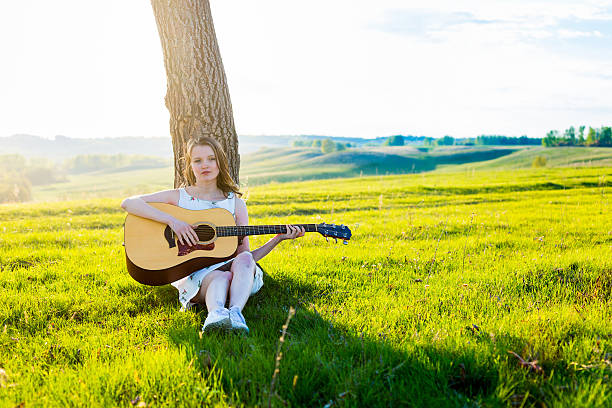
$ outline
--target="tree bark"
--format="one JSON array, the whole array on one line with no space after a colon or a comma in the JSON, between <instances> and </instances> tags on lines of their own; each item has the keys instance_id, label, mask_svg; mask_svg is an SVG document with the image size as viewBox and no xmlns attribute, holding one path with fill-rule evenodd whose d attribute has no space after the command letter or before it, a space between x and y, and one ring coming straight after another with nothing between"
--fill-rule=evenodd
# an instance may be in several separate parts
<instances>
[{"instance_id":1,"label":"tree bark","mask_svg":"<svg viewBox=\"0 0 612 408\"><path fill-rule=\"evenodd\" d=\"M184 183L183 169L186 164L182 162L184 147L189 139L201 136L211 136L221 143L228 158L231 176L239 183L240 157L238 153L238 140L235 129L232 108L227 83L213 24L209 0L151 0L161 41L167 77L167 93L164 101L170 113L170 131L173 145L175 169L175 188Z\"/></svg>"}]
</instances>

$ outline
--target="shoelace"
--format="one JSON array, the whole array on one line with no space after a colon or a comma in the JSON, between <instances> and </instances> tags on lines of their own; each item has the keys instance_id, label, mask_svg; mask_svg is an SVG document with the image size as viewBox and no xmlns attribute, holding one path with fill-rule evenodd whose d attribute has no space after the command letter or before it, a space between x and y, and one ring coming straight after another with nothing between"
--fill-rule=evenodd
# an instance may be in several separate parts
<instances>
[{"instance_id":1,"label":"shoelace","mask_svg":"<svg viewBox=\"0 0 612 408\"><path fill-rule=\"evenodd\" d=\"M222 308L215 310L215 314L222 316L228 316L229 314L227 310Z\"/></svg>"}]
</instances>

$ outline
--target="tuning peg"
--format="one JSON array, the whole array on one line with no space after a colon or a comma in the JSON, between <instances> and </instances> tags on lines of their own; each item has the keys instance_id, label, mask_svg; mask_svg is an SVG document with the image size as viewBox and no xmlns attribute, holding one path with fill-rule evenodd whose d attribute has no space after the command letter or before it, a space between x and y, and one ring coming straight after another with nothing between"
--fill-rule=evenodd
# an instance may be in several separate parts
<instances>
[{"instance_id":1,"label":"tuning peg","mask_svg":"<svg viewBox=\"0 0 612 408\"><path fill-rule=\"evenodd\" d=\"M348 245L348 241L347 240L343 240L343 244L346 245Z\"/></svg>"}]
</instances>

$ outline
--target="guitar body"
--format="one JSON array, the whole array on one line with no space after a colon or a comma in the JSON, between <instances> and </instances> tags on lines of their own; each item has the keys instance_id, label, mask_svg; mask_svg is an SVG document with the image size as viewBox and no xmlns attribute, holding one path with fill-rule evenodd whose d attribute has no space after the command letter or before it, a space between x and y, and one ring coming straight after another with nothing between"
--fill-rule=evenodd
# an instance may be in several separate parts
<instances>
[{"instance_id":1,"label":"guitar body","mask_svg":"<svg viewBox=\"0 0 612 408\"><path fill-rule=\"evenodd\" d=\"M149 203L149 205L191 225L197 225L211 233L205 235L196 247L189 247L179 243L171 229L167 225L145 218L129 214L126 218L124 226L124 240L127 268L130 275L138 282L149 285L164 285L185 277L197 270L232 258L238 246L238 236L218 237L215 232L215 226L235 226L235 219L229 211L219 208L203 210L189 210L169 204L157 203Z\"/></svg>"}]
</instances>

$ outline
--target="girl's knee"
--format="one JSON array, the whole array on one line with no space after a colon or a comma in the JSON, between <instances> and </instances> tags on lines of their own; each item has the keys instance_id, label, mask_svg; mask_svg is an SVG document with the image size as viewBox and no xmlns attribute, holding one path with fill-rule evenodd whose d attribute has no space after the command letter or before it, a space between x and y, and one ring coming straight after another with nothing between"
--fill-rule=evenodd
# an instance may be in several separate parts
<instances>
[{"instance_id":1,"label":"girl's knee","mask_svg":"<svg viewBox=\"0 0 612 408\"><path fill-rule=\"evenodd\" d=\"M250 267L254 267L255 263L255 262L251 253L251 252L246 251L237 255L234 262Z\"/></svg>"},{"instance_id":2,"label":"girl's knee","mask_svg":"<svg viewBox=\"0 0 612 408\"><path fill-rule=\"evenodd\" d=\"M215 274L210 277L210 282L212 282L218 280L226 280L231 282L233 276L232 272L228 271L220 271L219 270L212 272Z\"/></svg>"}]
</instances>

